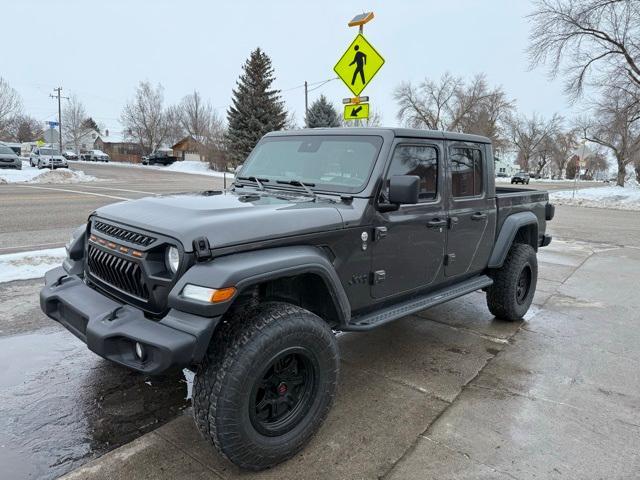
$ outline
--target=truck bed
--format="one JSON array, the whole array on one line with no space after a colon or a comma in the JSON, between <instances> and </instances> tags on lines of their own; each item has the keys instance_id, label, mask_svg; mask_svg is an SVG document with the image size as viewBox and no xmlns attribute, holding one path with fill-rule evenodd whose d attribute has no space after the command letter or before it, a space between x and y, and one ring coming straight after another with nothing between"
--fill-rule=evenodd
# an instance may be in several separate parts
<instances>
[{"instance_id":1,"label":"truck bed","mask_svg":"<svg viewBox=\"0 0 640 480\"><path fill-rule=\"evenodd\" d=\"M497 222L497 231L500 231L505 220L511 214L527 211L534 213L538 219L539 230L538 234L540 238L545 233L546 227L546 216L548 200L549 196L547 191L513 187L495 187L496 194Z\"/></svg>"}]
</instances>

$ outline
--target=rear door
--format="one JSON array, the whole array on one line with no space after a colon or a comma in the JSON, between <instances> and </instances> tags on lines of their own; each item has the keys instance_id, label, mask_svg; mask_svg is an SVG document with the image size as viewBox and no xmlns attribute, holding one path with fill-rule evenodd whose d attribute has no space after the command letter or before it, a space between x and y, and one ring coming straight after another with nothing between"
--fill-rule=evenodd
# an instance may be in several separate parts
<instances>
[{"instance_id":1,"label":"rear door","mask_svg":"<svg viewBox=\"0 0 640 480\"><path fill-rule=\"evenodd\" d=\"M443 201L444 170L444 141L412 140L398 140L393 151L391 161L387 169L380 196L386 199L389 180L393 175L416 175L420 177L420 195L419 203L410 205L401 205L398 210L390 212L377 212L374 233L375 237L372 244L373 280L371 291L373 298L382 298L404 293L430 285L443 277L442 264L446 238L446 206Z\"/></svg>"},{"instance_id":2,"label":"rear door","mask_svg":"<svg viewBox=\"0 0 640 480\"><path fill-rule=\"evenodd\" d=\"M487 158L487 149L484 144L468 142L447 142L447 183L449 191L449 220L445 262L445 277L451 277L476 273L483 270L486 266L493 243L495 231L495 197L487 194L489 182L486 166Z\"/></svg>"}]
</instances>

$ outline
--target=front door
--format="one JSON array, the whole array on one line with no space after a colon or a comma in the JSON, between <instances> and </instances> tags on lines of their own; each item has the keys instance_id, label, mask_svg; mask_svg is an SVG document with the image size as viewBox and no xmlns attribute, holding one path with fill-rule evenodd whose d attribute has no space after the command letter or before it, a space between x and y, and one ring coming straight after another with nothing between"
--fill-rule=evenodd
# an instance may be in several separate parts
<instances>
[{"instance_id":1,"label":"front door","mask_svg":"<svg viewBox=\"0 0 640 480\"><path fill-rule=\"evenodd\" d=\"M495 230L495 199L487 196L486 191L487 179L486 162L486 145L467 142L448 142L448 164L447 182L449 189L449 224L445 262L445 277L477 273L485 268L493 245Z\"/></svg>"},{"instance_id":2,"label":"front door","mask_svg":"<svg viewBox=\"0 0 640 480\"><path fill-rule=\"evenodd\" d=\"M382 298L404 293L428 286L443 277L442 265L446 235L446 214L442 191L444 166L442 162L443 154L443 142L432 141L405 140L397 143L385 176L380 196L383 201L388 197L388 183L391 176L398 175L415 175L420 177L420 188L419 203L411 205L401 205L398 210L384 213L378 211L375 223L372 260L373 264L372 293L373 298Z\"/></svg>"}]
</instances>

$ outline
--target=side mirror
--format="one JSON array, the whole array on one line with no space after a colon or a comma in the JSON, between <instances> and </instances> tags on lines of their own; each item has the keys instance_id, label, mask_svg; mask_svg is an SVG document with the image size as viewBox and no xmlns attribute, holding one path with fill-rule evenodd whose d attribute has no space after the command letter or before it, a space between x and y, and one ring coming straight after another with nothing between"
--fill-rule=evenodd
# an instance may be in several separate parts
<instances>
[{"instance_id":1,"label":"side mirror","mask_svg":"<svg viewBox=\"0 0 640 480\"><path fill-rule=\"evenodd\" d=\"M399 175L390 177L389 190L389 202L396 205L407 204L414 204L418 203L419 199L420 177L413 175Z\"/></svg>"}]
</instances>

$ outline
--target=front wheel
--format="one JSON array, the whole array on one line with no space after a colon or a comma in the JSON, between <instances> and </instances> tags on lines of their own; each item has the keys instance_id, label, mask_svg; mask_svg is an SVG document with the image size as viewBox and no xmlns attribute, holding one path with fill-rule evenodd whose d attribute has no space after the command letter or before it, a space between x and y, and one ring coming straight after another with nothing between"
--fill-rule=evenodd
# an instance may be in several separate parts
<instances>
[{"instance_id":1,"label":"front wheel","mask_svg":"<svg viewBox=\"0 0 640 480\"><path fill-rule=\"evenodd\" d=\"M278 302L269 302L242 310L224 322L214 336L208 354L196 373L193 400L195 421L202 435L209 440L223 456L242 468L259 470L273 466L295 455L318 430L329 411L334 399L339 365L337 342L331 329L323 320L310 312L294 305Z\"/></svg>"},{"instance_id":2,"label":"front wheel","mask_svg":"<svg viewBox=\"0 0 640 480\"><path fill-rule=\"evenodd\" d=\"M487 290L486 294L488 309L497 318L510 321L520 320L527 312L532 302L536 290L538 269L536 254L535 250L529 245L516 243L511 248L501 268L493 270L490 274L494 282Z\"/></svg>"}]
</instances>

